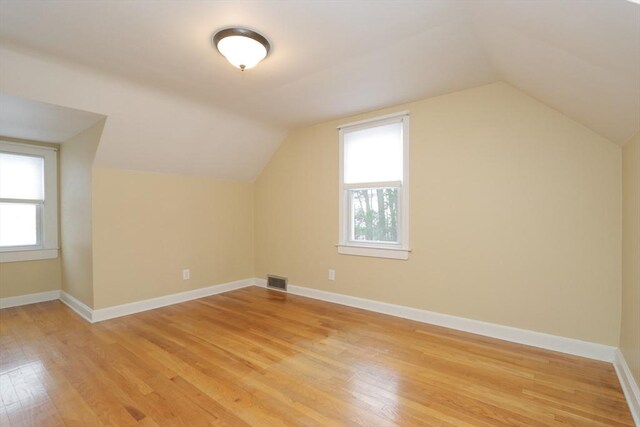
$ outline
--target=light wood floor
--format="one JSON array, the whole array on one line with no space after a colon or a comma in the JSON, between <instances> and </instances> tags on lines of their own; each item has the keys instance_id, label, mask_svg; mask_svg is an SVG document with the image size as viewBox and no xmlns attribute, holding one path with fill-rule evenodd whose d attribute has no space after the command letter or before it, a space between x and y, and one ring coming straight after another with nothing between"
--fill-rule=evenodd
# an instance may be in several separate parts
<instances>
[{"instance_id":1,"label":"light wood floor","mask_svg":"<svg viewBox=\"0 0 640 427\"><path fill-rule=\"evenodd\" d=\"M87 323L58 301L0 310L0 426L34 425L185 426L223 425L230 426L438 426L565 425L604 426L633 425L614 370L610 364L579 358L258 288L248 288L92 325Z\"/></svg>"}]
</instances>

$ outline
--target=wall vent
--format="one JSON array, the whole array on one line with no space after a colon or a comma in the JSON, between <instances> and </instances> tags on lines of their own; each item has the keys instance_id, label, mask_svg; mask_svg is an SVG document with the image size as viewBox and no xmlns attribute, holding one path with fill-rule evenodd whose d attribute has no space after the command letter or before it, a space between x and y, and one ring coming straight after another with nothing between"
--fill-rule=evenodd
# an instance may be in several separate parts
<instances>
[{"instance_id":1,"label":"wall vent","mask_svg":"<svg viewBox=\"0 0 640 427\"><path fill-rule=\"evenodd\" d=\"M287 278L274 275L268 275L267 286L269 288L277 289L286 291L287 289Z\"/></svg>"}]
</instances>

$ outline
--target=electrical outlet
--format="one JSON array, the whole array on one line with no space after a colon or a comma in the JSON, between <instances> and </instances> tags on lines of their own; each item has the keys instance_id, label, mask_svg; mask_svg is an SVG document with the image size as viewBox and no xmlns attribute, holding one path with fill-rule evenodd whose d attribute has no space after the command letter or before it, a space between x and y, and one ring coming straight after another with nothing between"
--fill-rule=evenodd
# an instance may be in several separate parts
<instances>
[{"instance_id":1,"label":"electrical outlet","mask_svg":"<svg viewBox=\"0 0 640 427\"><path fill-rule=\"evenodd\" d=\"M190 278L190 269L183 269L182 272L182 276L183 280L189 280Z\"/></svg>"},{"instance_id":2,"label":"electrical outlet","mask_svg":"<svg viewBox=\"0 0 640 427\"><path fill-rule=\"evenodd\" d=\"M335 270L333 269L329 269L328 276L328 280L333 281L335 281Z\"/></svg>"}]
</instances>

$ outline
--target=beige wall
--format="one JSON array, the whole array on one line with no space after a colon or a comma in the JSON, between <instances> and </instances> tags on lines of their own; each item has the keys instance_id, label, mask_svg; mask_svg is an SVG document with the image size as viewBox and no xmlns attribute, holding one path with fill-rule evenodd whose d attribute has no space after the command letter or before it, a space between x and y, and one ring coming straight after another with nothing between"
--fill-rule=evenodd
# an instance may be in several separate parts
<instances>
[{"instance_id":1,"label":"beige wall","mask_svg":"<svg viewBox=\"0 0 640 427\"><path fill-rule=\"evenodd\" d=\"M61 273L64 290L96 309L271 273L287 276L295 284L616 346L621 338L625 355L637 367L632 326L637 298L637 266L625 243L625 278L623 326L620 331L622 246L621 149L607 140L502 82L302 129L289 136L254 185L206 178L94 168L90 166L103 123L66 143L61 153L63 267L56 260L0 265L0 297L60 288ZM337 255L337 233L338 124L406 109L411 111L411 257L404 261ZM625 146L625 238L633 215L628 163L637 141ZM337 269L336 282L325 279L329 268ZM182 281L181 269L191 268L191 280ZM32 292L21 292L26 283L35 283Z\"/></svg>"},{"instance_id":2,"label":"beige wall","mask_svg":"<svg viewBox=\"0 0 640 427\"><path fill-rule=\"evenodd\" d=\"M147 173L95 168L93 173L94 301L96 309L253 277L253 235L252 184L170 174ZM191 269L191 280L182 281L182 268Z\"/></svg>"},{"instance_id":3,"label":"beige wall","mask_svg":"<svg viewBox=\"0 0 640 427\"><path fill-rule=\"evenodd\" d=\"M50 291L61 289L61 275L60 258L42 260L18 262L0 263L0 298L10 297Z\"/></svg>"},{"instance_id":4,"label":"beige wall","mask_svg":"<svg viewBox=\"0 0 640 427\"><path fill-rule=\"evenodd\" d=\"M61 262L59 257L54 259L27 261L4 263L0 263L0 298L10 297L57 290L61 290ZM36 141L26 140L0 136L1 139L5 141L58 148L60 144L46 143Z\"/></svg>"},{"instance_id":5,"label":"beige wall","mask_svg":"<svg viewBox=\"0 0 640 427\"><path fill-rule=\"evenodd\" d=\"M618 345L620 327L621 273L621 148L502 82L359 116L316 125L293 133L281 146L255 184L255 257L257 277L265 277L268 272L289 277L294 284L610 345ZM335 248L338 238L338 146L337 125L358 119L408 109L411 114L411 189L410 230L412 252L408 261L338 255ZM327 281L327 269L336 268L336 282Z\"/></svg>"},{"instance_id":6,"label":"beige wall","mask_svg":"<svg viewBox=\"0 0 640 427\"><path fill-rule=\"evenodd\" d=\"M623 147L622 173L623 205L622 282L622 321L620 339L620 348L637 382L640 383L640 134L637 135Z\"/></svg>"},{"instance_id":7,"label":"beige wall","mask_svg":"<svg viewBox=\"0 0 640 427\"><path fill-rule=\"evenodd\" d=\"M60 222L61 226L62 272L62 289L88 306L93 308L92 251L92 171L92 165L106 120L102 120L95 125L62 144L60 157L61 207Z\"/></svg>"}]
</instances>

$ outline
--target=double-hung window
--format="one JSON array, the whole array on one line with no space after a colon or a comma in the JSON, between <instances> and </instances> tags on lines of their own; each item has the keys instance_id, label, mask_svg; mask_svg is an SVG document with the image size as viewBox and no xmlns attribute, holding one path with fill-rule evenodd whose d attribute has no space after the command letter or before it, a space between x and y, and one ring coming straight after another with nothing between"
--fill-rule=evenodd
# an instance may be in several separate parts
<instances>
[{"instance_id":1,"label":"double-hung window","mask_svg":"<svg viewBox=\"0 0 640 427\"><path fill-rule=\"evenodd\" d=\"M368 256L398 259L408 259L409 250L408 219L409 114L405 112L397 114L345 125L339 127L340 151L340 178L339 199L340 231L338 252L342 254Z\"/></svg>"},{"instance_id":2,"label":"double-hung window","mask_svg":"<svg viewBox=\"0 0 640 427\"><path fill-rule=\"evenodd\" d=\"M0 262L7 262L54 258L58 256L57 193L57 157L54 148L0 141Z\"/></svg>"}]
</instances>

